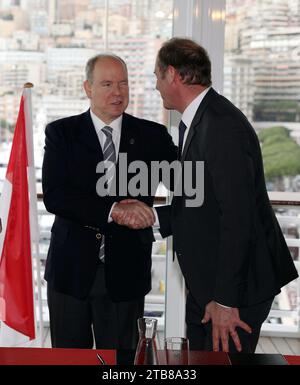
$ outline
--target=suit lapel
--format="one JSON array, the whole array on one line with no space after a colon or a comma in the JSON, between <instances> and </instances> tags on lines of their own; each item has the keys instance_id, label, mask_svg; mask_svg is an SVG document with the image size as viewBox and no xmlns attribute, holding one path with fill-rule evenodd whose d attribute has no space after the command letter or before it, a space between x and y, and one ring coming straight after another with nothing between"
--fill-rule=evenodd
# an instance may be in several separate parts
<instances>
[{"instance_id":1,"label":"suit lapel","mask_svg":"<svg viewBox=\"0 0 300 385\"><path fill-rule=\"evenodd\" d=\"M78 137L80 140L82 142L91 150L93 154L95 154L98 159L101 160L103 159L103 155L101 146L94 126L90 115L90 110L89 110L82 114L82 118L80 121L78 129Z\"/></svg>"},{"instance_id":2,"label":"suit lapel","mask_svg":"<svg viewBox=\"0 0 300 385\"><path fill-rule=\"evenodd\" d=\"M203 113L213 97L214 97L216 93L214 89L212 87L207 93L200 104L200 105L191 124L191 126L185 143L181 160L182 162L185 158L192 139L197 129L198 132L202 128L199 124L201 120Z\"/></svg>"},{"instance_id":3,"label":"suit lapel","mask_svg":"<svg viewBox=\"0 0 300 385\"><path fill-rule=\"evenodd\" d=\"M94 126L90 114L89 110L82 114L78 125L77 132L77 136L79 140L83 143L91 150L91 154L94 154L99 161L103 160L103 154L101 146ZM138 141L139 143L138 132L136 126L130 116L130 115L124 113L123 116L120 143L119 149L119 153L127 153L128 159L128 163L130 160L135 160L138 153Z\"/></svg>"},{"instance_id":4,"label":"suit lapel","mask_svg":"<svg viewBox=\"0 0 300 385\"><path fill-rule=\"evenodd\" d=\"M126 153L128 158L128 164L131 160L135 160L137 155L138 149L138 135L137 130L134 124L134 122L131 118L130 115L124 113L123 115L121 135L120 141L119 154L122 153ZM118 160L119 162L119 158L118 156Z\"/></svg>"}]
</instances>

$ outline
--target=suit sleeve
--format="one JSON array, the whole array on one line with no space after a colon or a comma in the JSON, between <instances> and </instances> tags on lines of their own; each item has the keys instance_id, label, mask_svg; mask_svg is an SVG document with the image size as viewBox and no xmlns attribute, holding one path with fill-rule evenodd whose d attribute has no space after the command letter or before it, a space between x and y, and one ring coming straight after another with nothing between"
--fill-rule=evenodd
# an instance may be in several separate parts
<instances>
[{"instance_id":1,"label":"suit sleeve","mask_svg":"<svg viewBox=\"0 0 300 385\"><path fill-rule=\"evenodd\" d=\"M247 132L249 128L245 124L234 121L230 118L217 121L211 124L214 129L214 136L208 144L208 150L207 165L213 184L213 191L219 207L220 217L220 241L214 300L224 305L238 307L241 296L246 285L252 238L254 230L253 225L254 201L255 197L254 188L254 169L252 155L249 149L248 136Z\"/></svg>"},{"instance_id":2,"label":"suit sleeve","mask_svg":"<svg viewBox=\"0 0 300 385\"><path fill-rule=\"evenodd\" d=\"M99 197L94 193L76 190L72 181L72 176L70 172L71 161L68 157L68 140L62 125L57 125L50 124L46 127L45 134L45 150L42 171L42 182L45 207L49 212L80 224L99 227L103 231L106 226L110 210L113 203L113 198L109 197Z\"/></svg>"},{"instance_id":3,"label":"suit sleeve","mask_svg":"<svg viewBox=\"0 0 300 385\"><path fill-rule=\"evenodd\" d=\"M160 160L167 160L168 162L172 162L177 159L178 148L174 143L172 137L168 132L167 130L168 129L163 126L163 131L161 141L161 143L159 143L160 153Z\"/></svg>"},{"instance_id":4,"label":"suit sleeve","mask_svg":"<svg viewBox=\"0 0 300 385\"><path fill-rule=\"evenodd\" d=\"M172 137L164 126L162 129L161 141L160 139L158 144L160 152L159 155L159 160L163 161L165 160L170 163L177 159L177 153L178 149L173 142ZM166 237L172 235L171 220L171 205L161 206L155 207L158 216L159 224L159 231L164 239ZM164 186L172 191L174 190L174 181L175 173L170 175L170 186ZM159 179L162 181L162 178Z\"/></svg>"},{"instance_id":5,"label":"suit sleeve","mask_svg":"<svg viewBox=\"0 0 300 385\"><path fill-rule=\"evenodd\" d=\"M163 139L161 142L160 147L160 158L161 162L166 160L170 165L173 161L177 160L178 148L174 143L172 138L170 134L168 132L166 128L164 128ZM175 181L175 176L176 176L175 172L170 172L170 178L169 185L164 184L166 188L170 191L174 191ZM160 177L162 182L162 174Z\"/></svg>"},{"instance_id":6,"label":"suit sleeve","mask_svg":"<svg viewBox=\"0 0 300 385\"><path fill-rule=\"evenodd\" d=\"M169 236L172 235L171 218L171 206L169 205L164 205L166 206L161 206L155 207L158 216L159 224L159 231L162 237L164 238Z\"/></svg>"}]
</instances>

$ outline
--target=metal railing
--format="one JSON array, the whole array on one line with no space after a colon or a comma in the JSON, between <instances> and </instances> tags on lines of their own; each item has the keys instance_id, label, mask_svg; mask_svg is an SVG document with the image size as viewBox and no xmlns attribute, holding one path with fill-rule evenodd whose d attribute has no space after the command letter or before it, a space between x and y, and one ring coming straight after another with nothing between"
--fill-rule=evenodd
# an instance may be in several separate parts
<instances>
[{"instance_id":1,"label":"metal railing","mask_svg":"<svg viewBox=\"0 0 300 385\"><path fill-rule=\"evenodd\" d=\"M289 337L300 337L300 279L298 278L282 288L281 293L275 298L269 315L266 321L263 325L261 334L266 336ZM300 193L280 192L270 192L269 196L277 218L282 230L299 274L300 276Z\"/></svg>"},{"instance_id":2,"label":"metal railing","mask_svg":"<svg viewBox=\"0 0 300 385\"><path fill-rule=\"evenodd\" d=\"M285 337L289 336L296 337L300 336L300 279L298 279L283 288L281 294L277 295L268 318L262 328L262 335L268 335ZM286 193L278 194L270 193L270 198L280 225L282 229L294 260L296 267L300 273L300 194L289 196L288 201ZM165 280L166 255L165 254L166 246L158 231L155 231L155 235L156 241L153 246L153 257L152 261L153 265L152 274L152 291L146 296L145 305L145 314L157 317L159 322L159 329L163 330L164 326ZM44 269L50 237L50 231L53 220L53 215L47 212L44 207L42 200L42 195L38 193L38 212L40 228L40 258L41 274L44 275ZM42 279L43 320L47 326L49 320L46 298L46 282ZM165 203L165 197L158 197L155 204L161 204Z\"/></svg>"}]
</instances>

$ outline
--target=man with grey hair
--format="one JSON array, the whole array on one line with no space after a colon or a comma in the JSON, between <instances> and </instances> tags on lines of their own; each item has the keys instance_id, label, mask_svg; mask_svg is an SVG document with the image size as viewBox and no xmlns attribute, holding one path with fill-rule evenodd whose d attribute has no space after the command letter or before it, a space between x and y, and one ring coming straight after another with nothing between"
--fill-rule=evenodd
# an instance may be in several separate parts
<instances>
[{"instance_id":1,"label":"man with grey hair","mask_svg":"<svg viewBox=\"0 0 300 385\"><path fill-rule=\"evenodd\" d=\"M48 285L48 303L50 315L50 326L52 346L63 348L92 348L94 343L97 348L114 349L135 349L138 340L137 319L143 316L144 306L144 296L151 290L151 256L153 237L152 225L155 220L151 209L154 199L152 195L138 197L136 202L118 203L123 199L131 198L128 191L121 196L109 194L100 197L96 191L97 179L96 168L100 161L109 161L118 166L118 156L122 153L127 155L128 161L142 160L148 164L152 161L174 161L177 149L165 127L154 122L136 118L124 112L128 105L129 97L128 77L126 65L122 59L114 55L105 55L91 57L86 66L86 79L84 83L85 92L90 101L90 109L85 113L58 120L47 125L42 180L43 184L44 202L47 210L55 215L46 265L45 275ZM112 214L130 212L133 218L131 222L134 227L138 226L142 230L131 230L112 221ZM109 167L100 177L105 176L109 184ZM118 167L116 167L114 177L118 180ZM135 175L127 174L128 182Z\"/></svg>"}]
</instances>

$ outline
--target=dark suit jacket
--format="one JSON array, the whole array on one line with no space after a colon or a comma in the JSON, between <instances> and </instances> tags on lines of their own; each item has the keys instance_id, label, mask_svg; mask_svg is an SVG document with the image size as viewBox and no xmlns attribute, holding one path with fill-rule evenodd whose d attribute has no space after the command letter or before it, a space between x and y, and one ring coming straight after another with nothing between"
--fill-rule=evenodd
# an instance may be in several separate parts
<instances>
[{"instance_id":1,"label":"dark suit jacket","mask_svg":"<svg viewBox=\"0 0 300 385\"><path fill-rule=\"evenodd\" d=\"M151 288L151 254L154 238L152 228L141 230L133 230L107 222L112 203L131 196L113 197L99 197L96 192L96 184L101 175L96 173L96 166L103 158L102 150L88 110L83 114L58 120L47 125L42 180L43 184L44 202L47 210L55 215L46 265L45 278L55 290L80 298L86 297L94 280L101 241L99 234L105 234L105 263L106 285L112 299L116 301L130 300L144 296ZM124 114L122 125L119 153L127 153L129 163L135 160L144 160L148 165L151 160L174 160L176 156L176 149L165 127L159 124ZM154 198L150 195L136 198L152 206ZM128 174L128 181L134 175Z\"/></svg>"},{"instance_id":2,"label":"dark suit jacket","mask_svg":"<svg viewBox=\"0 0 300 385\"><path fill-rule=\"evenodd\" d=\"M204 161L204 203L199 207L185 207L186 196L174 197L171 206L157 208L163 237L173 233L175 248L182 271L191 294L201 307L213 299L222 304L235 307L246 306L266 300L279 293L281 287L298 276L285 241L270 204L266 190L260 146L254 130L244 115L226 99L211 89L204 98L194 118L187 138L181 161Z\"/></svg>"}]
</instances>

